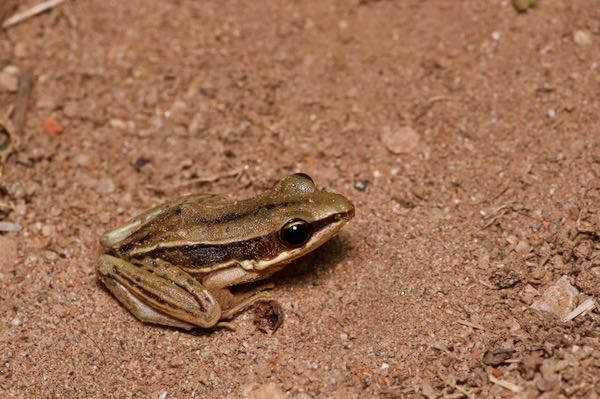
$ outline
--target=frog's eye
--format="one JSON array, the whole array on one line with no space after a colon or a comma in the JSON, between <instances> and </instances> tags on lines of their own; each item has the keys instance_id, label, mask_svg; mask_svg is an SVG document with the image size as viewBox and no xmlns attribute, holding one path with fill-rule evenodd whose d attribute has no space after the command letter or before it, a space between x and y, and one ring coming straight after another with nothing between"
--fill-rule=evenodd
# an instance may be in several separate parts
<instances>
[{"instance_id":1,"label":"frog's eye","mask_svg":"<svg viewBox=\"0 0 600 399\"><path fill-rule=\"evenodd\" d=\"M312 233L312 229L310 224L305 221L301 219L293 219L284 225L284 227L280 230L279 235L280 240L286 245L290 247L298 247L302 245L307 242L310 237Z\"/></svg>"}]
</instances>

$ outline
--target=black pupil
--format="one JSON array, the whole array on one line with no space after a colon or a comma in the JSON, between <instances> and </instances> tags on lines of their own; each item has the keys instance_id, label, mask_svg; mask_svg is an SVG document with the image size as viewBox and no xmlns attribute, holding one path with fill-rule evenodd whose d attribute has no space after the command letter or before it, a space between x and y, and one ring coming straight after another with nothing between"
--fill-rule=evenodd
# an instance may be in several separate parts
<instances>
[{"instance_id":1,"label":"black pupil","mask_svg":"<svg viewBox=\"0 0 600 399\"><path fill-rule=\"evenodd\" d=\"M304 223L300 222L296 222L288 225L282 230L281 235L282 240L287 244L293 246L298 246L303 244L308 239L309 233L308 226Z\"/></svg>"}]
</instances>

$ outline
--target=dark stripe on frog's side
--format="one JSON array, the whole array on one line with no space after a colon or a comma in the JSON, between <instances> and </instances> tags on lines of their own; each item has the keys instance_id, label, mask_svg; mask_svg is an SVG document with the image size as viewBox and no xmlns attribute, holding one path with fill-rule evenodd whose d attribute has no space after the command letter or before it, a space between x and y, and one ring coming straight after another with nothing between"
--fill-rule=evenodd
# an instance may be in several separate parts
<instances>
[{"instance_id":1,"label":"dark stripe on frog's side","mask_svg":"<svg viewBox=\"0 0 600 399\"><path fill-rule=\"evenodd\" d=\"M277 256L281 251L281 246L274 234L270 235L228 244L220 244L216 245L201 243L174 248L158 248L144 254L144 256L155 258L159 258L173 264L184 267L201 268L223 263L234 260L239 261L257 259L271 259Z\"/></svg>"},{"instance_id":2,"label":"dark stripe on frog's side","mask_svg":"<svg viewBox=\"0 0 600 399\"><path fill-rule=\"evenodd\" d=\"M171 248L157 248L143 254L144 257L154 258L158 258L178 266L188 268L202 268L225 263L229 261L260 260L268 260L274 258L284 251L290 250L279 241L278 236L279 232L275 232L262 237L258 237L242 241L225 244L216 244L200 243ZM333 222L338 216L334 216L318 221L312 224L315 233Z\"/></svg>"}]
</instances>

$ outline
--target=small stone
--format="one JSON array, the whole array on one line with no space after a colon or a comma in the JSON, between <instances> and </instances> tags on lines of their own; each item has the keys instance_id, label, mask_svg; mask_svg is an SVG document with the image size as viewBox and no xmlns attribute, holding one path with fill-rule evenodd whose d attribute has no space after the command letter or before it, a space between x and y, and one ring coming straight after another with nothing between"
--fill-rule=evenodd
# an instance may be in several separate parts
<instances>
[{"instance_id":1,"label":"small stone","mask_svg":"<svg viewBox=\"0 0 600 399\"><path fill-rule=\"evenodd\" d=\"M515 270L507 266L502 266L491 273L488 279L497 289L504 289L509 288L514 286L522 280L522 276Z\"/></svg>"},{"instance_id":2,"label":"small stone","mask_svg":"<svg viewBox=\"0 0 600 399\"><path fill-rule=\"evenodd\" d=\"M82 153L83 154L78 154L75 158L75 162L80 166L84 167L88 165L90 162L90 156Z\"/></svg>"},{"instance_id":3,"label":"small stone","mask_svg":"<svg viewBox=\"0 0 600 399\"><path fill-rule=\"evenodd\" d=\"M114 192L115 188L115 184L113 182L110 178L104 178L102 179L101 179L96 189L97 192L103 194L108 194Z\"/></svg>"},{"instance_id":4,"label":"small stone","mask_svg":"<svg viewBox=\"0 0 600 399\"><path fill-rule=\"evenodd\" d=\"M121 129L123 130L127 128L127 123L121 119L115 118L113 118L109 120L109 125L114 128Z\"/></svg>"},{"instance_id":5,"label":"small stone","mask_svg":"<svg viewBox=\"0 0 600 399\"><path fill-rule=\"evenodd\" d=\"M52 235L54 232L54 226L44 225L41 230L41 232L44 237L48 237Z\"/></svg>"},{"instance_id":6,"label":"small stone","mask_svg":"<svg viewBox=\"0 0 600 399\"><path fill-rule=\"evenodd\" d=\"M405 126L395 129L394 129L389 126L384 126L381 136L382 141L388 150L394 154L412 153L418 148L420 141L420 135L410 126Z\"/></svg>"},{"instance_id":7,"label":"small stone","mask_svg":"<svg viewBox=\"0 0 600 399\"><path fill-rule=\"evenodd\" d=\"M525 240L520 240L515 247L515 251L518 253L523 255L528 253L530 251L531 247L527 241Z\"/></svg>"},{"instance_id":8,"label":"small stone","mask_svg":"<svg viewBox=\"0 0 600 399\"><path fill-rule=\"evenodd\" d=\"M366 191L369 182L365 180L360 180L362 181L357 181L354 183L354 187L357 191L362 192Z\"/></svg>"},{"instance_id":9,"label":"small stone","mask_svg":"<svg viewBox=\"0 0 600 399\"><path fill-rule=\"evenodd\" d=\"M17 66L9 65L5 67L0 72L0 87L9 92L16 92L18 89L20 72Z\"/></svg>"},{"instance_id":10,"label":"small stone","mask_svg":"<svg viewBox=\"0 0 600 399\"><path fill-rule=\"evenodd\" d=\"M278 388L275 384L271 383L262 385L255 384L251 384L243 388L244 398L251 399L285 399L286 397L285 393Z\"/></svg>"},{"instance_id":11,"label":"small stone","mask_svg":"<svg viewBox=\"0 0 600 399\"><path fill-rule=\"evenodd\" d=\"M573 39L576 44L581 45L586 45L590 44L592 40L592 36L590 32L585 30L576 30L573 35Z\"/></svg>"},{"instance_id":12,"label":"small stone","mask_svg":"<svg viewBox=\"0 0 600 399\"><path fill-rule=\"evenodd\" d=\"M484 355L482 362L487 365L495 366L499 366L507 360L511 358L514 352L514 349L508 349L498 348L500 349L495 349L491 351L487 351Z\"/></svg>"},{"instance_id":13,"label":"small stone","mask_svg":"<svg viewBox=\"0 0 600 399\"><path fill-rule=\"evenodd\" d=\"M534 309L549 312L558 317L562 317L564 316L574 309L577 304L578 289L571 285L568 276L562 276L555 284L547 288L539 299L538 299L530 306Z\"/></svg>"},{"instance_id":14,"label":"small stone","mask_svg":"<svg viewBox=\"0 0 600 399\"><path fill-rule=\"evenodd\" d=\"M501 33L497 31L493 31L495 32L492 32L491 36L494 41L499 41L501 36Z\"/></svg>"},{"instance_id":15,"label":"small stone","mask_svg":"<svg viewBox=\"0 0 600 399\"><path fill-rule=\"evenodd\" d=\"M78 116L79 112L79 107L77 102L73 101L68 101L65 105L63 109L63 114L69 118L74 118Z\"/></svg>"},{"instance_id":16,"label":"small stone","mask_svg":"<svg viewBox=\"0 0 600 399\"><path fill-rule=\"evenodd\" d=\"M15 317L12 321L11 319L11 325L15 327L17 327L22 324L21 320L20 319Z\"/></svg>"}]
</instances>

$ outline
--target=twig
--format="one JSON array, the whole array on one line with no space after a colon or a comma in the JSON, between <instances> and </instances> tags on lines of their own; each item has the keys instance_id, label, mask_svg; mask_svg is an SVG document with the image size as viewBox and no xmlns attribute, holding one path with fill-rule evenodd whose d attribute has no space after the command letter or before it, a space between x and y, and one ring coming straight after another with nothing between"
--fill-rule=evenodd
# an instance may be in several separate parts
<instances>
[{"instance_id":1,"label":"twig","mask_svg":"<svg viewBox=\"0 0 600 399\"><path fill-rule=\"evenodd\" d=\"M453 375L449 375L445 378L442 377L444 376L438 375L444 382L446 385L459 392L461 394L457 396L445 394L444 398L452 397L456 397L456 398L460 397L465 396L469 399L474 399L474 395L465 389L461 387L457 384L456 379Z\"/></svg>"},{"instance_id":2,"label":"twig","mask_svg":"<svg viewBox=\"0 0 600 399\"><path fill-rule=\"evenodd\" d=\"M32 74L30 69L24 68L20 76L18 90L12 117L12 121L16 134L20 134L24 127L26 114L32 83Z\"/></svg>"},{"instance_id":3,"label":"twig","mask_svg":"<svg viewBox=\"0 0 600 399\"><path fill-rule=\"evenodd\" d=\"M415 116L411 121L416 122L426 114L436 102L447 101L451 101L445 96L441 95L439 96L435 96L430 98L422 108L420 113Z\"/></svg>"},{"instance_id":4,"label":"twig","mask_svg":"<svg viewBox=\"0 0 600 399\"><path fill-rule=\"evenodd\" d=\"M508 212L510 206L508 205L502 205L502 206L495 210L492 214L493 215L491 220L484 225L481 229L482 230L486 229L494 224L503 216Z\"/></svg>"},{"instance_id":5,"label":"twig","mask_svg":"<svg viewBox=\"0 0 600 399\"><path fill-rule=\"evenodd\" d=\"M489 381L504 388L509 390L514 393L519 393L523 391L522 387L510 382L503 380L498 379L493 376L492 374L488 375Z\"/></svg>"},{"instance_id":6,"label":"twig","mask_svg":"<svg viewBox=\"0 0 600 399\"><path fill-rule=\"evenodd\" d=\"M572 320L576 317L585 312L593 309L596 305L593 299L589 298L586 300L578 306L573 310L563 317L561 321L566 322Z\"/></svg>"},{"instance_id":7,"label":"twig","mask_svg":"<svg viewBox=\"0 0 600 399\"><path fill-rule=\"evenodd\" d=\"M11 105L6 112L0 115L0 136L6 136L6 141L2 142L0 140L0 166L5 163L8 156L17 143L18 137L14 134L15 128L9 116L11 115L13 107Z\"/></svg>"},{"instance_id":8,"label":"twig","mask_svg":"<svg viewBox=\"0 0 600 399\"><path fill-rule=\"evenodd\" d=\"M9 18L4 21L1 28L5 29L24 21L41 13L57 6L66 1L67 0L48 0L35 6L34 6L28 10L21 13L16 14Z\"/></svg>"},{"instance_id":9,"label":"twig","mask_svg":"<svg viewBox=\"0 0 600 399\"><path fill-rule=\"evenodd\" d=\"M490 289L496 290L496 287L489 283L479 278L472 272L470 272L470 274L473 279L473 280L478 282L482 285Z\"/></svg>"},{"instance_id":10,"label":"twig","mask_svg":"<svg viewBox=\"0 0 600 399\"><path fill-rule=\"evenodd\" d=\"M467 326L472 328L481 330L485 330L486 329L482 326L478 324L469 322L464 320L458 320L457 323L462 325Z\"/></svg>"},{"instance_id":11,"label":"twig","mask_svg":"<svg viewBox=\"0 0 600 399\"><path fill-rule=\"evenodd\" d=\"M97 343L92 337L87 334L85 330L81 330L81 333L90 340L99 351L102 357L104 365L106 366L107 363L106 360L104 353L100 347Z\"/></svg>"}]
</instances>

